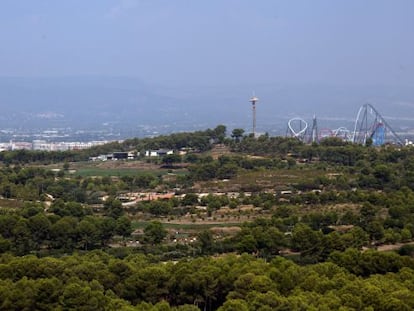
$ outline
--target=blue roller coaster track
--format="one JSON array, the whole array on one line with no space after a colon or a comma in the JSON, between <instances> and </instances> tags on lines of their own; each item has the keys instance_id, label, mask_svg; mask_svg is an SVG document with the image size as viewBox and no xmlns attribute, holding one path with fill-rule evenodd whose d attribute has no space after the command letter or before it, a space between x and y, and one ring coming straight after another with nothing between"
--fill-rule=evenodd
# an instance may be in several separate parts
<instances>
[{"instance_id":1,"label":"blue roller coaster track","mask_svg":"<svg viewBox=\"0 0 414 311\"><path fill-rule=\"evenodd\" d=\"M374 107L370 104L365 104L359 109L355 123L352 142L357 143L365 145L368 139L371 139L373 144L377 146L383 145L387 142L392 142L400 145L404 145L403 140L399 136L391 127Z\"/></svg>"}]
</instances>

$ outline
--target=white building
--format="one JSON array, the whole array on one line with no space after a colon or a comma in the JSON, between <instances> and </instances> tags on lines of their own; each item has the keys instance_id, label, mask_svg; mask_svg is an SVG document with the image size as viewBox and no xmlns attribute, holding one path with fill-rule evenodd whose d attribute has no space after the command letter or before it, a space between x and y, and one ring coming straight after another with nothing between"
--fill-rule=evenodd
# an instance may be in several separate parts
<instances>
[{"instance_id":1,"label":"white building","mask_svg":"<svg viewBox=\"0 0 414 311\"><path fill-rule=\"evenodd\" d=\"M145 156L148 157L158 157L168 155L170 155L174 153L174 151L169 149L159 149L157 150L149 150L145 151Z\"/></svg>"}]
</instances>

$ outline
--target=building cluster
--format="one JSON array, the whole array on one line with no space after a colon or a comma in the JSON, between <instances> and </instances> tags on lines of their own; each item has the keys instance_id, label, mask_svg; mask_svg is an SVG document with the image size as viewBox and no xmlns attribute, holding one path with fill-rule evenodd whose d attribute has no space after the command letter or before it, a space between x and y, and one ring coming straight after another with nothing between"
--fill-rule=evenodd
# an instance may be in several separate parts
<instances>
[{"instance_id":1,"label":"building cluster","mask_svg":"<svg viewBox=\"0 0 414 311\"><path fill-rule=\"evenodd\" d=\"M141 154L146 157L160 157L174 154L174 150L168 149L159 149L157 150L146 150L146 151L142 153L133 151L125 152L115 152L108 154L104 154L94 157L90 157L89 160L92 161L106 161L111 160L115 161L120 160L132 160L141 155ZM181 151L179 154L181 155Z\"/></svg>"},{"instance_id":2,"label":"building cluster","mask_svg":"<svg viewBox=\"0 0 414 311\"><path fill-rule=\"evenodd\" d=\"M0 151L13 150L29 150L52 151L59 151L76 150L87 149L92 147L109 143L109 141L101 141L79 142L48 142L44 140L34 140L31 142L18 142L12 141L5 143L0 143Z\"/></svg>"},{"instance_id":3,"label":"building cluster","mask_svg":"<svg viewBox=\"0 0 414 311\"><path fill-rule=\"evenodd\" d=\"M103 161L114 160L112 161L121 160L132 160L136 158L136 152L132 151L128 152L115 152L108 154L103 154L96 157L90 157L89 160L92 161Z\"/></svg>"}]
</instances>

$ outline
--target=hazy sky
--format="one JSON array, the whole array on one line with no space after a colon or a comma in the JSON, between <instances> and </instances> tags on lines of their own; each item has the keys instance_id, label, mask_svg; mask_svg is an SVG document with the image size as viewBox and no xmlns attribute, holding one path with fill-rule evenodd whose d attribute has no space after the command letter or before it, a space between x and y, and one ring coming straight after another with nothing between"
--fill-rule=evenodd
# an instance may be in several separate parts
<instances>
[{"instance_id":1,"label":"hazy sky","mask_svg":"<svg viewBox=\"0 0 414 311\"><path fill-rule=\"evenodd\" d=\"M0 0L0 76L56 76L79 75L135 76L152 83L239 84L284 82L290 83L371 84L414 85L414 0L225 0Z\"/></svg>"}]
</instances>

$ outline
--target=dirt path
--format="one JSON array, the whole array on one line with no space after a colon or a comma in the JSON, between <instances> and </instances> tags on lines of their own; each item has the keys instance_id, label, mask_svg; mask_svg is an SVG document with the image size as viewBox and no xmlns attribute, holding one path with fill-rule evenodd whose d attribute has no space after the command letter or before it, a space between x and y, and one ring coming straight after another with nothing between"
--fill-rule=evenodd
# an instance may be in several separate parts
<instances>
[{"instance_id":1,"label":"dirt path","mask_svg":"<svg viewBox=\"0 0 414 311\"><path fill-rule=\"evenodd\" d=\"M403 246L408 245L414 245L414 240L413 242L399 243L393 244L389 244L381 245L377 247L377 251L383 252L386 251L398 250L399 249Z\"/></svg>"}]
</instances>

